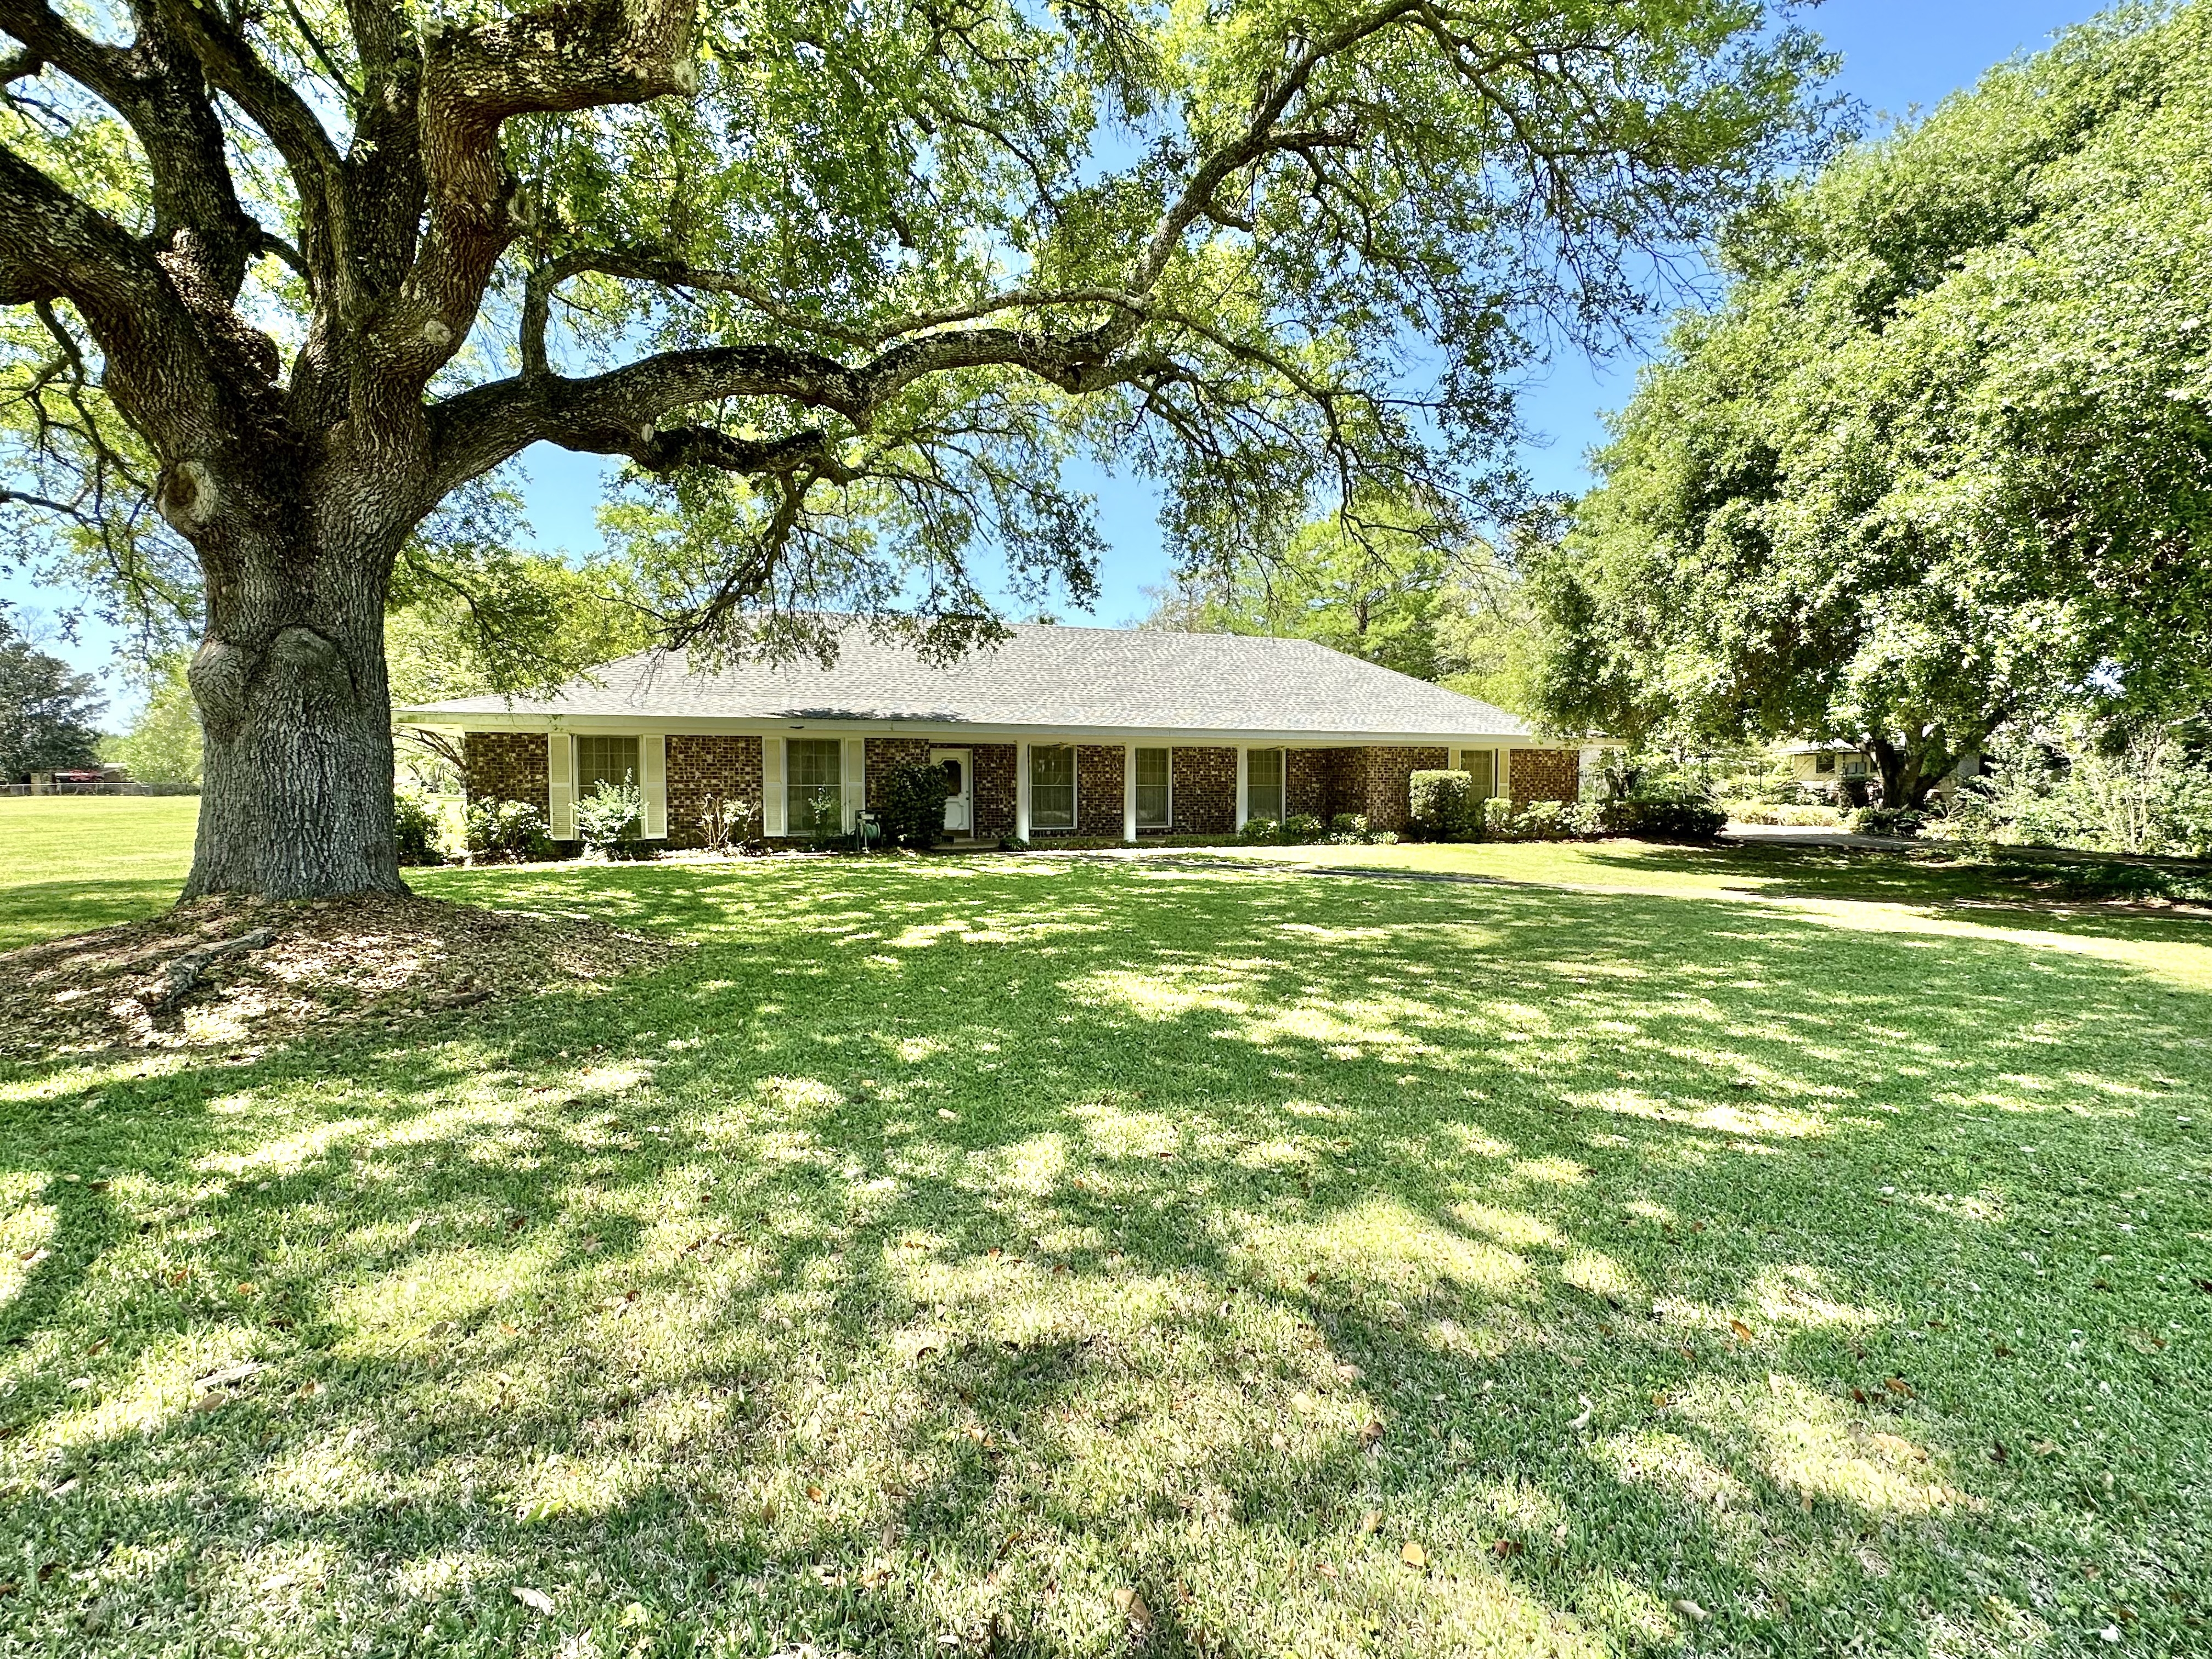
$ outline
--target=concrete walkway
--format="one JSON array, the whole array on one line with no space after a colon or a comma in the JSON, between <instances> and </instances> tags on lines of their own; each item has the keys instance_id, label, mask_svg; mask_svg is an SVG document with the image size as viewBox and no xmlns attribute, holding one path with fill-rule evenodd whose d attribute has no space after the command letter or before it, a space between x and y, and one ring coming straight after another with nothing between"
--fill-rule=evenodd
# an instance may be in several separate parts
<instances>
[{"instance_id":1,"label":"concrete walkway","mask_svg":"<svg viewBox=\"0 0 2212 1659\"><path fill-rule=\"evenodd\" d=\"M1855 833L1822 826L1772 826L1730 823L1723 834L1725 840L1748 844L1779 844L1799 847L1876 850L1902 850L1940 845L1917 838Z\"/></svg>"}]
</instances>

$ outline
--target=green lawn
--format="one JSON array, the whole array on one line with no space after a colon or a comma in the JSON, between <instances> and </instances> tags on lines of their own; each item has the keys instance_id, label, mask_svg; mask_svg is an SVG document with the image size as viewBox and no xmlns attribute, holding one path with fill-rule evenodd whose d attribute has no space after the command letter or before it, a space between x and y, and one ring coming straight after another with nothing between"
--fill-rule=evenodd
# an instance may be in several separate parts
<instances>
[{"instance_id":1,"label":"green lawn","mask_svg":"<svg viewBox=\"0 0 2212 1659\"><path fill-rule=\"evenodd\" d=\"M1301 873L1261 861L837 860L424 874L439 896L581 909L699 941L656 977L272 1052L0 1068L0 1653L1069 1654L1340 1655L2212 1652L2212 932L2201 921L1972 908L1965 879L1894 861L1784 863L1606 846L1451 849L1486 884Z\"/></svg>"},{"instance_id":2,"label":"green lawn","mask_svg":"<svg viewBox=\"0 0 2212 1659\"><path fill-rule=\"evenodd\" d=\"M173 901L190 867L198 797L0 797L0 951L43 939L95 928L155 913Z\"/></svg>"}]
</instances>

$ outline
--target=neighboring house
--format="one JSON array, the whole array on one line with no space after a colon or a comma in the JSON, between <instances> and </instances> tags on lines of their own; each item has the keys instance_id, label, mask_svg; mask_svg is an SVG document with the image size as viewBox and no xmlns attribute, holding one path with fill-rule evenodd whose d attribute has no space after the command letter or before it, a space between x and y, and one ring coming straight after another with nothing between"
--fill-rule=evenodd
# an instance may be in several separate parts
<instances>
[{"instance_id":1,"label":"neighboring house","mask_svg":"<svg viewBox=\"0 0 2212 1659\"><path fill-rule=\"evenodd\" d=\"M833 665L750 663L696 673L678 656L651 652L620 659L543 698L474 697L398 710L403 724L463 734L472 791L541 806L557 841L574 838L574 802L601 780L635 779L643 793L646 837L694 845L708 794L758 803L766 836L794 839L849 830L886 768L912 761L942 767L951 787L945 822L955 839L1073 836L1136 841L1147 835L1234 833L1251 818L1361 813L1380 830L1404 827L1411 771L1461 766L1474 773L1479 792L1522 802L1577 797L1580 751L1537 744L1524 723L1493 706L1297 639L1023 624L1006 641L938 667L852 629Z\"/></svg>"},{"instance_id":2,"label":"neighboring house","mask_svg":"<svg viewBox=\"0 0 2212 1659\"><path fill-rule=\"evenodd\" d=\"M1784 750L1796 781L1833 794L1839 784L1861 783L1879 792L1881 774L1868 754L1854 745L1841 742L1798 744ZM1938 794L1949 795L1963 783L1982 775L1982 758L1978 751L1970 751L1935 787Z\"/></svg>"},{"instance_id":3,"label":"neighboring house","mask_svg":"<svg viewBox=\"0 0 2212 1659\"><path fill-rule=\"evenodd\" d=\"M1854 746L1840 743L1794 744L1785 751L1796 782L1832 792L1843 781L1874 782L1879 776L1867 755Z\"/></svg>"}]
</instances>

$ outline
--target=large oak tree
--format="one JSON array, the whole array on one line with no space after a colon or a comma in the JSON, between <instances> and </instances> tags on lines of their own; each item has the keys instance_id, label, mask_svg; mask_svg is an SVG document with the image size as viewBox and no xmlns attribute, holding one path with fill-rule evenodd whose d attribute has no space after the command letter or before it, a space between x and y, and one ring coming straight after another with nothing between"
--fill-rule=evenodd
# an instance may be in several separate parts
<instances>
[{"instance_id":1,"label":"large oak tree","mask_svg":"<svg viewBox=\"0 0 2212 1659\"><path fill-rule=\"evenodd\" d=\"M2212 693L2212 0L2125 8L2069 31L2045 53L2002 65L1920 122L1850 149L1744 216L1723 240L1731 282L1719 307L1682 319L1597 459L1601 483L1578 505L1566 544L1538 573L1548 626L1541 710L1559 726L1711 741L1800 736L1861 743L1875 758L1890 804L1919 806L1954 764L2002 728L2074 709L2124 725L2198 711Z\"/></svg>"},{"instance_id":2,"label":"large oak tree","mask_svg":"<svg viewBox=\"0 0 2212 1659\"><path fill-rule=\"evenodd\" d=\"M0 0L0 24L19 48L0 68L0 302L7 306L12 501L118 582L187 592L201 640L189 677L205 726L205 803L189 890L296 896L395 888L384 616L396 565L467 587L446 521L477 512L501 468L533 444L625 459L648 489L629 505L677 635L702 648L774 646L777 624L830 605L912 617L922 647L954 649L990 628L975 550L1001 554L1019 580L1087 584L1096 542L1061 464L1084 452L1159 477L1192 544L1261 547L1306 520L1322 491L1403 497L1444 529L1492 506L1514 373L1547 332L1600 331L1636 309L1656 257L1699 235L1812 133L1799 97L1818 51L1754 0L564 0L531 9L368 0L127 0L122 4Z\"/></svg>"}]
</instances>

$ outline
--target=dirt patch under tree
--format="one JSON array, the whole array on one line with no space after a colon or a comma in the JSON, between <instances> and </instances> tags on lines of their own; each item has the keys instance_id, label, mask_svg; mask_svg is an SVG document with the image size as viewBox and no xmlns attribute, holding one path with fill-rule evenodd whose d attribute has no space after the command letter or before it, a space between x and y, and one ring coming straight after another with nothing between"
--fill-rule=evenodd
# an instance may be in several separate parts
<instances>
[{"instance_id":1,"label":"dirt patch under tree","mask_svg":"<svg viewBox=\"0 0 2212 1659\"><path fill-rule=\"evenodd\" d=\"M291 903L208 898L154 918L0 952L0 1054L25 1057L88 1050L258 1047L315 1027L382 1022L611 979L657 965L684 947L575 914L495 910L416 896L369 896Z\"/></svg>"}]
</instances>

